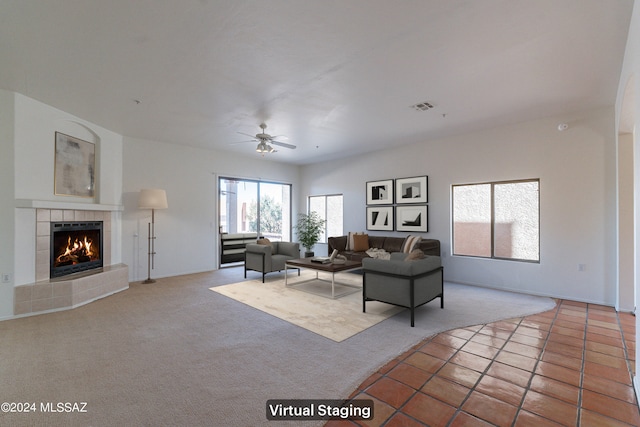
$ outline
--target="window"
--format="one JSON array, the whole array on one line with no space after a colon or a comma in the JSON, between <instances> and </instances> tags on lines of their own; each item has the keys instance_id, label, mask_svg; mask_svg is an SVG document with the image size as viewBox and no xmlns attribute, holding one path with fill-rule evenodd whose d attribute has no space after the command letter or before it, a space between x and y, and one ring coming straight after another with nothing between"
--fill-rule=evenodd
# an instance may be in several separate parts
<instances>
[{"instance_id":1,"label":"window","mask_svg":"<svg viewBox=\"0 0 640 427\"><path fill-rule=\"evenodd\" d=\"M339 236L343 235L343 196L341 195L331 195L309 196L308 201L308 212L317 212L322 219L326 220L325 230L320 237L320 242L326 244L328 237Z\"/></svg>"},{"instance_id":2,"label":"window","mask_svg":"<svg viewBox=\"0 0 640 427\"><path fill-rule=\"evenodd\" d=\"M291 185L251 180L220 177L219 182L219 217L220 233L233 233L256 232L260 235L275 241L291 241Z\"/></svg>"},{"instance_id":3,"label":"window","mask_svg":"<svg viewBox=\"0 0 640 427\"><path fill-rule=\"evenodd\" d=\"M453 254L460 255L526 261L539 262L539 179L462 185L453 185L452 190Z\"/></svg>"}]
</instances>

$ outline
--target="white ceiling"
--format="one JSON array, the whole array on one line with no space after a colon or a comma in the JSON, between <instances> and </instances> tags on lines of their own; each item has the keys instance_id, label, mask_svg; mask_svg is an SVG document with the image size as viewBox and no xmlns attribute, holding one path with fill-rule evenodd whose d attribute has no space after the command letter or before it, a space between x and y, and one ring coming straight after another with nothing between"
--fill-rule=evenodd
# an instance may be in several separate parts
<instances>
[{"instance_id":1,"label":"white ceiling","mask_svg":"<svg viewBox=\"0 0 640 427\"><path fill-rule=\"evenodd\" d=\"M283 148L271 155L272 160L303 164L500 125L614 105L633 0L135 0L0 0L0 88L29 96L125 136L219 150L235 150L256 157L255 143L230 144L248 139L236 132L258 134L261 121L268 125L267 134L288 136L286 142L298 145L296 151ZM409 106L426 101L435 107L427 112L417 112Z\"/></svg>"}]
</instances>

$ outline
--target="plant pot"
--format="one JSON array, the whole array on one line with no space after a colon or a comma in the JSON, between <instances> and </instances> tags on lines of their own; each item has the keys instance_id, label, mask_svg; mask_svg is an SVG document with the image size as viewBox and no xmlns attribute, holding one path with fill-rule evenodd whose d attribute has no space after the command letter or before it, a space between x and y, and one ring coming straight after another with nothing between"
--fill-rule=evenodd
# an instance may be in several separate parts
<instances>
[{"instance_id":1,"label":"plant pot","mask_svg":"<svg viewBox=\"0 0 640 427\"><path fill-rule=\"evenodd\" d=\"M309 258L314 256L314 252L312 251L305 251L305 258Z\"/></svg>"}]
</instances>

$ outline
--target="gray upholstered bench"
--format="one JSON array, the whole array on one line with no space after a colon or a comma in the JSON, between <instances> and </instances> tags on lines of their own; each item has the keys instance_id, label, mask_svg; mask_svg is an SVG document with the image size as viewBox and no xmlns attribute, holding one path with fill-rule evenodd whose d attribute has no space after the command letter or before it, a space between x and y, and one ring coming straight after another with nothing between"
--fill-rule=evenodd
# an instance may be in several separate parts
<instances>
[{"instance_id":1,"label":"gray upholstered bench","mask_svg":"<svg viewBox=\"0 0 640 427\"><path fill-rule=\"evenodd\" d=\"M366 301L379 301L411 309L411 326L414 327L414 314L415 308L427 303L438 297L441 299L441 308L444 308L443 269L440 256L426 256L422 259L408 261L404 260L407 254L397 252L391 254L391 259L387 260L368 258L362 259L363 271L363 312L366 312Z\"/></svg>"}]
</instances>

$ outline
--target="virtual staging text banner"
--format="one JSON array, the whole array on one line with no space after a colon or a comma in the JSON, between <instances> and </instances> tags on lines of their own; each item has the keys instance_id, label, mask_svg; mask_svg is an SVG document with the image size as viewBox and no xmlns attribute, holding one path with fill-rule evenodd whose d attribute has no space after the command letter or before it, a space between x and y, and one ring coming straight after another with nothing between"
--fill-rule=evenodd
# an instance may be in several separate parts
<instances>
[{"instance_id":1,"label":"virtual staging text banner","mask_svg":"<svg viewBox=\"0 0 640 427\"><path fill-rule=\"evenodd\" d=\"M302 399L294 400L282 400L272 399L267 401L266 406L266 416L268 420L330 420L334 419L353 420L372 420L374 415L373 406L373 400L306 400Z\"/></svg>"}]
</instances>

